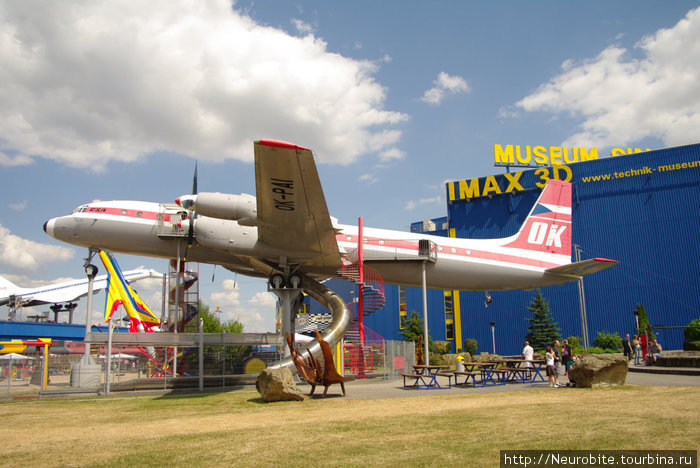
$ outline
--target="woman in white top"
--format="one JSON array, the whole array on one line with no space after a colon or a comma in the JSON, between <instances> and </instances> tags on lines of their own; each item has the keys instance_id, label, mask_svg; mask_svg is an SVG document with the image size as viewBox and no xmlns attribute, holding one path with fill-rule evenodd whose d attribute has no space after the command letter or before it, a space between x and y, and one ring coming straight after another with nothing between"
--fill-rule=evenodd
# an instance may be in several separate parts
<instances>
[{"instance_id":1,"label":"woman in white top","mask_svg":"<svg viewBox=\"0 0 700 468\"><path fill-rule=\"evenodd\" d=\"M556 373L554 364L555 360L555 354L553 348L550 346L546 346L546 356L545 354L546 361L546 373L550 387L557 387L556 380Z\"/></svg>"}]
</instances>

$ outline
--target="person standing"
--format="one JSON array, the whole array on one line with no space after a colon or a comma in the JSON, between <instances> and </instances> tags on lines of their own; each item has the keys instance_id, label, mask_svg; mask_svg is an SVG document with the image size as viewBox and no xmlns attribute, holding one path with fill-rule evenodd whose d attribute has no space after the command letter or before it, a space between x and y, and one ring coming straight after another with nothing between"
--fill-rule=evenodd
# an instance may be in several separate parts
<instances>
[{"instance_id":1,"label":"person standing","mask_svg":"<svg viewBox=\"0 0 700 468\"><path fill-rule=\"evenodd\" d=\"M623 338L621 342L623 354L628 360L628 362L631 358L632 354L632 349L630 341L630 335L626 334L625 338Z\"/></svg>"},{"instance_id":2,"label":"person standing","mask_svg":"<svg viewBox=\"0 0 700 468\"><path fill-rule=\"evenodd\" d=\"M568 372L572 362L572 347L568 344L568 340L564 339L562 343L561 351L562 361L564 368L565 375L568 377Z\"/></svg>"},{"instance_id":3,"label":"person standing","mask_svg":"<svg viewBox=\"0 0 700 468\"><path fill-rule=\"evenodd\" d=\"M551 346L547 346L546 349L545 360L546 358L546 373L548 380L549 386L553 388L557 387L556 382L555 384L556 373L554 364L555 360L555 354L553 349Z\"/></svg>"},{"instance_id":4,"label":"person standing","mask_svg":"<svg viewBox=\"0 0 700 468\"><path fill-rule=\"evenodd\" d=\"M554 367L555 365L555 384L558 388L559 384L558 378L562 374L561 367L562 358L561 353L561 349L559 340L555 340L553 344L553 349L555 356Z\"/></svg>"},{"instance_id":5,"label":"person standing","mask_svg":"<svg viewBox=\"0 0 700 468\"><path fill-rule=\"evenodd\" d=\"M634 351L634 364L636 365L640 365L641 363L642 352L641 341L638 335L634 335L633 342L632 340L632 344Z\"/></svg>"},{"instance_id":6,"label":"person standing","mask_svg":"<svg viewBox=\"0 0 700 468\"><path fill-rule=\"evenodd\" d=\"M533 366L532 361L534 357L534 349L530 346L528 341L525 341L523 350L521 355L521 359L525 360L525 366L527 369L528 376L530 375Z\"/></svg>"}]
</instances>

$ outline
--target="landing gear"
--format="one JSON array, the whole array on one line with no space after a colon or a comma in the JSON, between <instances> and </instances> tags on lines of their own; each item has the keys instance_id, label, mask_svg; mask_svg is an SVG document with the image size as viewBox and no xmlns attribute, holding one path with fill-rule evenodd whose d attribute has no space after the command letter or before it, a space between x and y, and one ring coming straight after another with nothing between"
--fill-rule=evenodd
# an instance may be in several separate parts
<instances>
[{"instance_id":1,"label":"landing gear","mask_svg":"<svg viewBox=\"0 0 700 468\"><path fill-rule=\"evenodd\" d=\"M302 276L298 274L294 273L286 276L280 273L275 273L269 277L269 284L271 289L283 289L287 288L296 289L301 289L302 285Z\"/></svg>"},{"instance_id":2,"label":"landing gear","mask_svg":"<svg viewBox=\"0 0 700 468\"><path fill-rule=\"evenodd\" d=\"M281 308L282 315L280 320L282 336L294 336L295 319L299 308L304 299L302 289L302 275L297 273L293 273L286 275L279 273L275 273L269 276L269 286L268 290L273 293L278 297ZM290 349L284 348L283 355L290 356Z\"/></svg>"},{"instance_id":3,"label":"landing gear","mask_svg":"<svg viewBox=\"0 0 700 468\"><path fill-rule=\"evenodd\" d=\"M290 288L296 289L300 289L302 285L302 279L301 275L297 274L292 274L288 276L287 281L287 287Z\"/></svg>"},{"instance_id":4,"label":"landing gear","mask_svg":"<svg viewBox=\"0 0 700 468\"><path fill-rule=\"evenodd\" d=\"M269 279L269 284L272 289L281 289L285 287L286 285L286 280L284 275L280 273L276 273L272 275L271 275Z\"/></svg>"}]
</instances>

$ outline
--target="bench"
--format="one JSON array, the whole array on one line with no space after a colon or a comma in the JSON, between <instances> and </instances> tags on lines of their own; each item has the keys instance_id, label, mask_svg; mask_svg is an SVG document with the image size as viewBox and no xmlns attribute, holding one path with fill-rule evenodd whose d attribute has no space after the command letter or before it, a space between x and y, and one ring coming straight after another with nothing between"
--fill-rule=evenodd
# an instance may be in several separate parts
<instances>
[{"instance_id":1,"label":"bench","mask_svg":"<svg viewBox=\"0 0 700 468\"><path fill-rule=\"evenodd\" d=\"M402 373L403 381L403 386L406 388L420 388L419 382L422 382L423 387L428 387L424 380L424 376L420 374L408 374ZM407 377L408 379L412 379L415 381L411 384L407 385L406 381Z\"/></svg>"},{"instance_id":2,"label":"bench","mask_svg":"<svg viewBox=\"0 0 700 468\"><path fill-rule=\"evenodd\" d=\"M505 384L508 372L508 368L497 368L492 370L492 376L501 384Z\"/></svg>"},{"instance_id":3,"label":"bench","mask_svg":"<svg viewBox=\"0 0 700 468\"><path fill-rule=\"evenodd\" d=\"M511 381L515 380L519 380L523 382L523 383L527 382L530 378L530 368L524 367L508 367L504 368L507 372L506 379Z\"/></svg>"},{"instance_id":4,"label":"bench","mask_svg":"<svg viewBox=\"0 0 700 468\"><path fill-rule=\"evenodd\" d=\"M469 380L471 377L472 386L475 386L475 377L482 375L480 372L464 371L453 371L454 376L455 380L455 386L462 385L469 385ZM460 376L464 376L464 381L460 382L458 380Z\"/></svg>"},{"instance_id":5,"label":"bench","mask_svg":"<svg viewBox=\"0 0 700 468\"><path fill-rule=\"evenodd\" d=\"M436 375L439 377L447 377L448 379L448 388L451 388L452 386L452 379L454 376L455 375L451 372L438 372ZM436 385L437 383L437 378L436 380Z\"/></svg>"}]
</instances>

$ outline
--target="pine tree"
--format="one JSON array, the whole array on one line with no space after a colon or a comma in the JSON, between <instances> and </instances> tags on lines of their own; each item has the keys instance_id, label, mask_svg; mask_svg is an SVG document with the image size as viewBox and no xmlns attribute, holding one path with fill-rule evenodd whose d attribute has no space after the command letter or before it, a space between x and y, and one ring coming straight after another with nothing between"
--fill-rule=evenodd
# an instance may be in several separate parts
<instances>
[{"instance_id":1,"label":"pine tree","mask_svg":"<svg viewBox=\"0 0 700 468\"><path fill-rule=\"evenodd\" d=\"M639 327L638 334L647 334L647 342L651 343L652 340L657 338L651 329L644 305L642 303L638 303L635 309L638 313Z\"/></svg>"},{"instance_id":2,"label":"pine tree","mask_svg":"<svg viewBox=\"0 0 700 468\"><path fill-rule=\"evenodd\" d=\"M405 322L405 328L399 332L403 337L407 341L413 341L417 343L418 337L423 337L424 331L423 322L416 311L412 311L410 318Z\"/></svg>"},{"instance_id":3,"label":"pine tree","mask_svg":"<svg viewBox=\"0 0 700 468\"><path fill-rule=\"evenodd\" d=\"M533 318L526 318L530 323L526 339L535 350L542 351L556 340L561 340L560 330L557 323L553 322L548 303L543 297L540 290L538 289L535 296L527 309L533 314Z\"/></svg>"}]
</instances>

